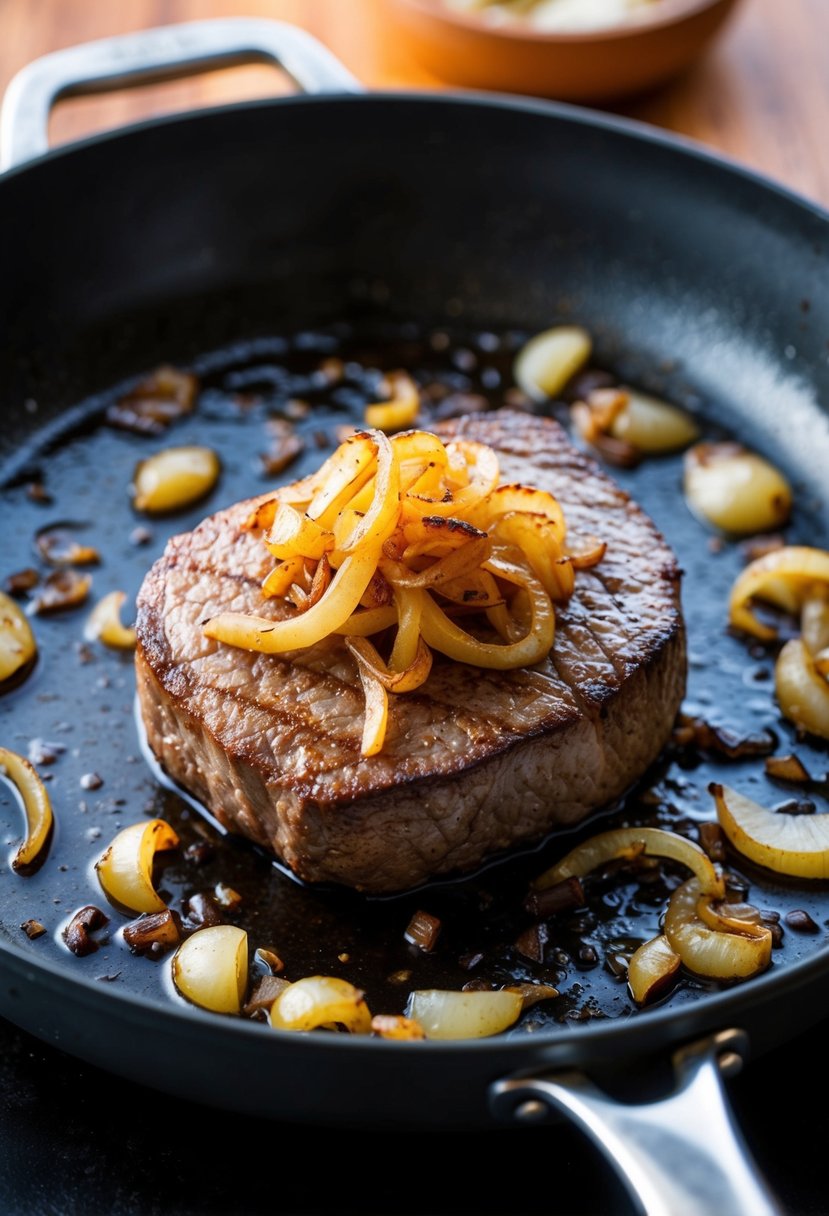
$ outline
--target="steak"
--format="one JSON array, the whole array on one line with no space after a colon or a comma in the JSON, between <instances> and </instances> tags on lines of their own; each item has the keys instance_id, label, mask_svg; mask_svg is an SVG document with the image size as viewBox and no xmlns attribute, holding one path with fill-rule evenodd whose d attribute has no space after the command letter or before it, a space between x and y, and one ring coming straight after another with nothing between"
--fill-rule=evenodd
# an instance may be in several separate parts
<instances>
[{"instance_id":1,"label":"steak","mask_svg":"<svg viewBox=\"0 0 829 1216\"><path fill-rule=\"evenodd\" d=\"M137 690L149 745L168 775L204 804L221 824L271 851L302 880L335 882L375 894L409 889L436 875L468 872L499 852L541 839L557 828L574 823L623 794L657 757L670 732L684 691L686 668L679 571L674 555L650 519L594 462L575 449L558 423L504 411L460 418L436 428L443 438L468 437L497 449L503 479L547 488L561 501L574 550L597 535L608 544L600 565L577 573L574 595L566 608L558 608L555 643L547 660L531 668L493 673L436 656L428 681L414 692L392 697L383 752L364 758L360 751L365 702L356 664L340 638L331 637L303 651L276 656L247 652L205 638L201 623L225 609L280 618L294 609L261 595L260 584L273 562L259 535L242 529L253 502L233 505L172 540L145 578L138 600Z\"/></svg>"}]
</instances>

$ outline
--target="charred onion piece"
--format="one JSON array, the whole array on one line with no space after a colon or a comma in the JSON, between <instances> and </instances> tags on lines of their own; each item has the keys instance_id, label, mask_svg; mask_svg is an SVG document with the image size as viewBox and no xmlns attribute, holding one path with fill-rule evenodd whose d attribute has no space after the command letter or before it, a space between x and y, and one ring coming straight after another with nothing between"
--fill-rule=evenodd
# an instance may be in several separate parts
<instances>
[{"instance_id":1,"label":"charred onion piece","mask_svg":"<svg viewBox=\"0 0 829 1216\"><path fill-rule=\"evenodd\" d=\"M133 504L137 510L153 515L169 513L186 508L203 498L214 488L220 473L220 460L212 449L201 446L169 447L139 463L135 471L133 483Z\"/></svg>"},{"instance_id":2,"label":"charred onion piece","mask_svg":"<svg viewBox=\"0 0 829 1216\"><path fill-rule=\"evenodd\" d=\"M715 799L719 822L734 848L758 864L774 871L796 877L821 879L829 877L829 813L802 815L776 814L727 786L712 784L709 788Z\"/></svg>"},{"instance_id":3,"label":"charred onion piece","mask_svg":"<svg viewBox=\"0 0 829 1216\"><path fill-rule=\"evenodd\" d=\"M642 944L631 956L628 967L628 982L633 999L640 1005L647 1004L664 993L676 976L681 964L680 956L672 949L664 935L659 935Z\"/></svg>"},{"instance_id":4,"label":"charred onion piece","mask_svg":"<svg viewBox=\"0 0 829 1216\"><path fill-rule=\"evenodd\" d=\"M684 864L697 876L704 891L720 899L724 893L723 881L710 859L697 844L675 833L655 828L637 827L616 829L593 836L571 851L560 861L536 879L533 885L534 890L541 891L572 876L583 877L598 866L617 859L632 859L641 855L667 858Z\"/></svg>"},{"instance_id":5,"label":"charred onion piece","mask_svg":"<svg viewBox=\"0 0 829 1216\"><path fill-rule=\"evenodd\" d=\"M370 1034L372 1017L361 991L342 979L324 976L311 976L299 980L284 990L271 1007L270 1024L279 1030L306 1031L329 1026L342 1027L351 1033Z\"/></svg>"},{"instance_id":6,"label":"charred onion piece","mask_svg":"<svg viewBox=\"0 0 829 1216\"><path fill-rule=\"evenodd\" d=\"M699 914L698 906L703 894L698 878L691 878L680 886L671 897L665 919L665 935L672 950L679 955L684 965L695 974L721 980L745 979L762 971L768 966L771 956L771 933L767 928L760 934L754 932L759 926L747 925L745 930L723 932L709 927Z\"/></svg>"},{"instance_id":7,"label":"charred onion piece","mask_svg":"<svg viewBox=\"0 0 829 1216\"><path fill-rule=\"evenodd\" d=\"M514 365L514 377L517 384L528 396L537 401L558 396L569 380L584 366L591 354L592 342L589 334L585 329L574 326L560 326L541 332L529 340L519 352Z\"/></svg>"},{"instance_id":8,"label":"charred onion piece","mask_svg":"<svg viewBox=\"0 0 829 1216\"><path fill-rule=\"evenodd\" d=\"M181 944L172 960L172 977L177 990L192 1003L216 1013L239 1014L247 986L248 974L248 945L246 931L231 925L217 925L198 930Z\"/></svg>"},{"instance_id":9,"label":"charred onion piece","mask_svg":"<svg viewBox=\"0 0 829 1216\"><path fill-rule=\"evenodd\" d=\"M158 954L177 945L181 938L175 915L169 908L163 911L144 914L134 921L125 926L123 931L124 939L133 953L149 953Z\"/></svg>"},{"instance_id":10,"label":"charred onion piece","mask_svg":"<svg viewBox=\"0 0 829 1216\"><path fill-rule=\"evenodd\" d=\"M82 605L87 600L92 583L92 577L70 568L61 568L50 573L33 603L33 611L38 614L48 614L73 609Z\"/></svg>"},{"instance_id":11,"label":"charred onion piece","mask_svg":"<svg viewBox=\"0 0 829 1216\"><path fill-rule=\"evenodd\" d=\"M18 605L6 593L0 592L0 693L11 687L25 677L34 664L37 654L37 645L32 630L26 617Z\"/></svg>"},{"instance_id":12,"label":"charred onion piece","mask_svg":"<svg viewBox=\"0 0 829 1216\"><path fill-rule=\"evenodd\" d=\"M108 922L108 918L102 909L89 905L77 911L63 931L63 938L69 950L78 957L83 957L95 952L99 949L99 943L92 938L91 933L105 926Z\"/></svg>"},{"instance_id":13,"label":"charred onion piece","mask_svg":"<svg viewBox=\"0 0 829 1216\"><path fill-rule=\"evenodd\" d=\"M136 645L136 634L133 628L124 626L120 619L120 610L126 599L126 593L116 590L103 597L94 608L87 621L84 630L84 636L87 641L99 640L106 646L113 649L127 650L134 649Z\"/></svg>"},{"instance_id":14,"label":"charred onion piece","mask_svg":"<svg viewBox=\"0 0 829 1216\"><path fill-rule=\"evenodd\" d=\"M4 776L16 787L22 798L26 822L26 837L11 861L12 867L17 873L25 873L33 869L41 860L52 832L54 821L51 803L45 787L34 768L26 758L0 746L0 775Z\"/></svg>"},{"instance_id":15,"label":"charred onion piece","mask_svg":"<svg viewBox=\"0 0 829 1216\"><path fill-rule=\"evenodd\" d=\"M198 388L198 382L195 376L168 365L162 365L143 380L127 395L108 408L106 416L109 423L120 428L142 434L156 435L161 433L174 421L192 411Z\"/></svg>"},{"instance_id":16,"label":"charred onion piece","mask_svg":"<svg viewBox=\"0 0 829 1216\"><path fill-rule=\"evenodd\" d=\"M522 995L514 991L455 991L432 989L412 992L405 1010L406 1016L412 1018L421 1025L427 1037L431 1039L458 1040L486 1037L500 1033L513 1024L521 1014L524 1004Z\"/></svg>"},{"instance_id":17,"label":"charred onion piece","mask_svg":"<svg viewBox=\"0 0 829 1216\"><path fill-rule=\"evenodd\" d=\"M765 770L768 776L776 780L806 785L811 783L811 776L798 756L794 754L789 754L782 756L772 756L767 758L765 762Z\"/></svg>"},{"instance_id":18,"label":"charred onion piece","mask_svg":"<svg viewBox=\"0 0 829 1216\"><path fill-rule=\"evenodd\" d=\"M777 469L758 455L733 442L696 444L685 455L684 490L689 506L696 515L724 532L743 535L772 531L786 524L791 513L792 493L789 484Z\"/></svg>"},{"instance_id":19,"label":"charred onion piece","mask_svg":"<svg viewBox=\"0 0 829 1216\"><path fill-rule=\"evenodd\" d=\"M100 553L93 547L81 545L74 537L72 530L84 526L69 522L49 525L38 530L35 536L35 545L40 556L48 563L55 566L74 566L100 563Z\"/></svg>"},{"instance_id":20,"label":"charred onion piece","mask_svg":"<svg viewBox=\"0 0 829 1216\"><path fill-rule=\"evenodd\" d=\"M99 881L108 899L117 906L125 908L133 912L148 913L165 911L166 905L153 888L152 879L153 860L156 852L177 847L180 841L172 826L158 818L134 824L120 831L96 864Z\"/></svg>"}]
</instances>

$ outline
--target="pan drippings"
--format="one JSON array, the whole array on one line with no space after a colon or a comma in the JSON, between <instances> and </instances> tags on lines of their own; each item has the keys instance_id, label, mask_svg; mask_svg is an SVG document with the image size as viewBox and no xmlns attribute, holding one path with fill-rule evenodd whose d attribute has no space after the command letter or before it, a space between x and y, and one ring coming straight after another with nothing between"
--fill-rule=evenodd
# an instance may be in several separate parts
<instances>
[{"instance_id":1,"label":"pan drippings","mask_svg":"<svg viewBox=\"0 0 829 1216\"><path fill-rule=\"evenodd\" d=\"M370 900L348 891L302 886L253 846L223 834L147 762L135 724L132 656L83 638L90 607L112 590L128 593L120 619L128 625L137 587L171 535L191 528L213 510L310 472L382 394L384 373L404 369L416 378L422 399L418 425L506 405L570 421L569 402L615 382L604 368L583 371L557 402L534 402L513 384L512 361L527 335L521 332L467 334L405 326L359 334L339 326L258 341L204 357L180 375L172 368L98 401L81 426L30 448L29 460L0 491L0 581L31 613L55 569L79 569L92 580L88 602L30 615L39 651L29 676L0 698L0 743L32 758L48 786L58 822L49 856L37 873L25 878L0 870L0 922L5 936L57 969L109 981L109 985L162 1002L178 999L167 980L168 952L131 953L122 937L127 918L109 907L94 874L94 861L120 828L150 815L170 821L181 847L158 857L155 886L185 931L208 923L236 923L289 981L308 975L337 975L364 989L372 1013L400 1013L411 989L496 987L523 982L551 985L561 994L528 1008L514 1033L558 1029L594 1019L638 1016L626 984L627 961L639 943L656 934L669 894L687 875L671 863L615 864L585 880L585 902L545 912L527 900L530 881L580 840L606 827L647 823L698 838L701 826L716 822L709 782L727 783L765 805L796 813L826 809L828 754L823 744L799 738L781 716L774 697L773 652L727 632L727 593L746 559L739 545L724 542L689 512L682 498L682 456L661 457L610 472L657 523L680 559L689 647L689 676L684 715L670 746L623 803L532 851L500 860L464 881L436 883L401 897ZM829 906L827 884L778 879L725 851L734 898L748 898L776 928L772 967L783 967L825 946ZM219 483L194 505L170 514L138 514L129 490L137 464L162 449L191 445L212 449L222 462ZM81 958L69 954L62 933L76 912L91 905L106 909L110 924L95 933L98 949ZM101 563L66 567L36 543L60 523L63 541L93 548ZM797 502L786 540L825 545L818 521L821 505ZM795 754L810 776L799 783L765 774L764 756ZM20 836L19 808L4 784L0 788L0 832L10 846ZM715 986L687 974L665 999L674 1005L695 1001ZM705 438L724 439L713 403L706 403L699 421ZM181 396L193 375L200 385L192 408ZM657 379L644 388L672 395ZM252 961L253 980L268 965Z\"/></svg>"}]
</instances>

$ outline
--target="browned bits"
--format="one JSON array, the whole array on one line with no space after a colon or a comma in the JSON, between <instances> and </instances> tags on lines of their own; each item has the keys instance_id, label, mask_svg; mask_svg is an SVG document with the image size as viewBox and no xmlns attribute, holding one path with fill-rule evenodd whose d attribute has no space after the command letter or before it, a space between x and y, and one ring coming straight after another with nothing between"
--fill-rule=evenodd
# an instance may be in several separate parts
<instances>
[{"instance_id":1,"label":"browned bits","mask_svg":"<svg viewBox=\"0 0 829 1216\"><path fill-rule=\"evenodd\" d=\"M138 954L149 953L157 955L177 945L182 937L174 913L169 909L160 912L143 914L124 927L124 939L132 952Z\"/></svg>"},{"instance_id":2,"label":"browned bits","mask_svg":"<svg viewBox=\"0 0 829 1216\"><path fill-rule=\"evenodd\" d=\"M422 910L418 910L413 914L404 934L405 940L427 953L434 949L440 932L441 924L440 919Z\"/></svg>"},{"instance_id":3,"label":"browned bits","mask_svg":"<svg viewBox=\"0 0 829 1216\"><path fill-rule=\"evenodd\" d=\"M65 745L54 742L48 742L40 738L34 738L29 743L27 755L29 762L37 767L54 764L62 753L66 750Z\"/></svg>"},{"instance_id":4,"label":"browned bits","mask_svg":"<svg viewBox=\"0 0 829 1216\"><path fill-rule=\"evenodd\" d=\"M184 849L184 855L187 860L196 866L201 866L206 864L213 859L214 851L214 846L208 841L201 840L193 842Z\"/></svg>"},{"instance_id":5,"label":"browned bits","mask_svg":"<svg viewBox=\"0 0 829 1216\"><path fill-rule=\"evenodd\" d=\"M26 934L30 940L35 940L43 935L47 932L46 928L42 923L35 919L31 918L21 923L20 927Z\"/></svg>"},{"instance_id":6,"label":"browned bits","mask_svg":"<svg viewBox=\"0 0 829 1216\"><path fill-rule=\"evenodd\" d=\"M567 911L585 904L585 895L583 885L578 877L572 876L540 891L531 891L524 901L523 907L528 914L540 919L544 919L562 911Z\"/></svg>"},{"instance_id":7,"label":"browned bits","mask_svg":"<svg viewBox=\"0 0 829 1216\"><path fill-rule=\"evenodd\" d=\"M712 822L699 824L699 844L713 862L724 863L726 857L725 838L720 825Z\"/></svg>"},{"instance_id":8,"label":"browned bits","mask_svg":"<svg viewBox=\"0 0 829 1216\"><path fill-rule=\"evenodd\" d=\"M411 980L413 972L409 969L402 969L391 973L388 977L388 982L395 985L407 985Z\"/></svg>"},{"instance_id":9,"label":"browned bits","mask_svg":"<svg viewBox=\"0 0 829 1216\"><path fill-rule=\"evenodd\" d=\"M64 930L62 936L69 950L78 957L83 957L98 951L99 943L92 938L91 933L102 928L108 923L109 919L103 911L94 905L88 905L77 911Z\"/></svg>"},{"instance_id":10,"label":"browned bits","mask_svg":"<svg viewBox=\"0 0 829 1216\"><path fill-rule=\"evenodd\" d=\"M72 568L59 568L50 573L42 589L34 601L34 611L39 614L48 614L72 609L81 606L88 597L92 582L90 575L80 573Z\"/></svg>"},{"instance_id":11,"label":"browned bits","mask_svg":"<svg viewBox=\"0 0 829 1216\"><path fill-rule=\"evenodd\" d=\"M80 783L81 788L92 791L101 788L103 784L103 780L100 775L94 772L90 772L81 776Z\"/></svg>"},{"instance_id":12,"label":"browned bits","mask_svg":"<svg viewBox=\"0 0 829 1216\"><path fill-rule=\"evenodd\" d=\"M57 567L68 566L94 565L100 563L100 554L96 548L83 545L75 538L74 531L84 526L71 522L60 522L39 529L35 536L35 546L40 557L49 564Z\"/></svg>"},{"instance_id":13,"label":"browned bits","mask_svg":"<svg viewBox=\"0 0 829 1216\"><path fill-rule=\"evenodd\" d=\"M222 882L218 882L214 889L213 896L219 907L231 911L237 909L243 901L239 892Z\"/></svg>"},{"instance_id":14,"label":"browned bits","mask_svg":"<svg viewBox=\"0 0 829 1216\"><path fill-rule=\"evenodd\" d=\"M774 736L770 731L764 730L747 734L740 734L727 727L712 724L700 718L692 718L681 714L671 739L676 746L687 747L693 746L699 750L713 753L731 760L737 760L754 756L766 756L774 750L776 743Z\"/></svg>"},{"instance_id":15,"label":"browned bits","mask_svg":"<svg viewBox=\"0 0 829 1216\"><path fill-rule=\"evenodd\" d=\"M758 559L783 547L786 543L783 535L778 533L760 535L748 538L740 543L740 551L747 563Z\"/></svg>"},{"instance_id":16,"label":"browned bits","mask_svg":"<svg viewBox=\"0 0 829 1216\"><path fill-rule=\"evenodd\" d=\"M816 934L820 932L820 928L808 912L802 909L796 909L787 913L784 919L787 926L798 933Z\"/></svg>"},{"instance_id":17,"label":"browned bits","mask_svg":"<svg viewBox=\"0 0 829 1216\"><path fill-rule=\"evenodd\" d=\"M584 944L578 949L577 956L577 961L581 967L590 968L598 964L599 958L596 950L591 944ZM608 955L609 964L611 957L616 958L617 956ZM626 974L626 962L623 967Z\"/></svg>"},{"instance_id":18,"label":"browned bits","mask_svg":"<svg viewBox=\"0 0 829 1216\"><path fill-rule=\"evenodd\" d=\"M21 597L34 588L40 581L39 572L33 568L29 567L13 573L6 577L3 584L3 589L7 594L17 597Z\"/></svg>"},{"instance_id":19,"label":"browned bits","mask_svg":"<svg viewBox=\"0 0 829 1216\"><path fill-rule=\"evenodd\" d=\"M269 438L269 448L259 456L265 476L277 476L283 471L303 452L305 445L303 440L288 421L278 418L268 419L266 426Z\"/></svg>"},{"instance_id":20,"label":"browned bits","mask_svg":"<svg viewBox=\"0 0 829 1216\"><path fill-rule=\"evenodd\" d=\"M765 761L765 770L767 775L777 780L800 784L810 784L812 780L811 776L799 757L794 754L788 754L781 756L770 756Z\"/></svg>"},{"instance_id":21,"label":"browned bits","mask_svg":"<svg viewBox=\"0 0 829 1216\"><path fill-rule=\"evenodd\" d=\"M53 501L53 497L47 490L41 480L34 480L26 485L26 494L30 501L42 505L50 505Z\"/></svg>"},{"instance_id":22,"label":"browned bits","mask_svg":"<svg viewBox=\"0 0 829 1216\"><path fill-rule=\"evenodd\" d=\"M416 1020L400 1015L381 1015L373 1016L371 1023L371 1027L373 1034L381 1038L399 1040L421 1040L426 1038L424 1030Z\"/></svg>"},{"instance_id":23,"label":"browned bits","mask_svg":"<svg viewBox=\"0 0 829 1216\"><path fill-rule=\"evenodd\" d=\"M192 411L198 389L198 379L191 374L180 371L169 365L162 365L142 381L128 394L107 409L106 418L110 425L136 433L150 435L160 435L176 420Z\"/></svg>"},{"instance_id":24,"label":"browned bits","mask_svg":"<svg viewBox=\"0 0 829 1216\"><path fill-rule=\"evenodd\" d=\"M267 1011L273 1003L290 984L289 981L272 974L268 974L262 977L257 981L249 998L243 1008L243 1012L249 1016L260 1011Z\"/></svg>"},{"instance_id":25,"label":"browned bits","mask_svg":"<svg viewBox=\"0 0 829 1216\"><path fill-rule=\"evenodd\" d=\"M536 962L542 962L544 957L544 949L547 943L548 935L546 926L541 923L537 923L524 930L515 941L513 947L515 951L524 957Z\"/></svg>"},{"instance_id":26,"label":"browned bits","mask_svg":"<svg viewBox=\"0 0 829 1216\"><path fill-rule=\"evenodd\" d=\"M272 949L259 947L255 952L255 959L262 964L267 967L272 975L277 975L283 971L285 965L281 957Z\"/></svg>"},{"instance_id":27,"label":"browned bits","mask_svg":"<svg viewBox=\"0 0 829 1216\"><path fill-rule=\"evenodd\" d=\"M210 894L203 892L197 892L188 899L186 907L187 918L190 925L200 928L204 928L222 924L224 920L216 903Z\"/></svg>"}]
</instances>

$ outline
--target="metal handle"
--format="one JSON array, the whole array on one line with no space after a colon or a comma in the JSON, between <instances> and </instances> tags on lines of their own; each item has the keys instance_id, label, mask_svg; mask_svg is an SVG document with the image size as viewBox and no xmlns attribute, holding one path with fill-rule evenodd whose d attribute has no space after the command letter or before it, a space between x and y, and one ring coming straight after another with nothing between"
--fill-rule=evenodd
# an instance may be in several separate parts
<instances>
[{"instance_id":1,"label":"metal handle","mask_svg":"<svg viewBox=\"0 0 829 1216\"><path fill-rule=\"evenodd\" d=\"M233 18L199 21L153 29L89 43L45 55L23 68L8 85L0 115L0 170L14 167L48 151L48 117L58 99L188 76L209 69L255 62L271 63L282 67L305 93L360 92L363 87L327 49L305 31L284 23L265 19Z\"/></svg>"},{"instance_id":2,"label":"metal handle","mask_svg":"<svg viewBox=\"0 0 829 1216\"><path fill-rule=\"evenodd\" d=\"M581 1073L574 1070L535 1077L507 1079L493 1085L490 1099L494 1113L504 1119L532 1122L548 1117L552 1107L566 1114L588 1134L609 1159L647 1216L780 1216L781 1209L760 1176L730 1110L721 1076L739 1070L746 1050L746 1036L739 1030L725 1030L674 1053L675 1088L667 1097L638 1104L622 1103L608 1096Z\"/></svg>"}]
</instances>

